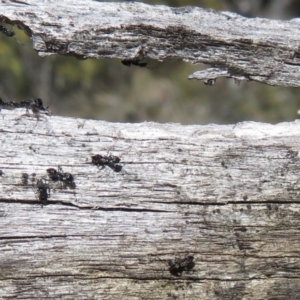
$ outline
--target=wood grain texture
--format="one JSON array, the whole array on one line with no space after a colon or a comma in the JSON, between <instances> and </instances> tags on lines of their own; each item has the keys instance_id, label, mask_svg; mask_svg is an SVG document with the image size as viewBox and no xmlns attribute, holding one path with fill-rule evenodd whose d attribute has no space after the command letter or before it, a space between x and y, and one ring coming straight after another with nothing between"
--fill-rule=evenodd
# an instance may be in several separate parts
<instances>
[{"instance_id":1,"label":"wood grain texture","mask_svg":"<svg viewBox=\"0 0 300 300\"><path fill-rule=\"evenodd\" d=\"M183 126L179 124L161 124L153 123L129 124L44 116L38 121L33 117L24 115L24 109L2 110L0 117L0 168L3 173L0 180L0 298L5 299L260 299L298 299L300 291L300 252L299 247L300 231L300 182L299 177L300 121L273 125L249 122L232 125ZM46 169L59 166L74 175L76 188L72 189L50 183L52 188L48 204L43 206L36 198L33 179L46 176ZM192 270L176 277L169 273L167 260L188 255L194 255L196 265ZM122 171L118 173L107 167L101 170L91 164L91 155L98 154L106 155L108 152L121 158ZM24 172L31 176L26 186L21 178Z\"/></svg>"},{"instance_id":2,"label":"wood grain texture","mask_svg":"<svg viewBox=\"0 0 300 300\"><path fill-rule=\"evenodd\" d=\"M32 37L34 49L42 56L57 54L73 56L81 59L90 58L107 58L134 59L149 58L161 61L169 59L183 60L195 64L203 63L213 67L204 70L200 70L189 76L190 79L202 80L206 83L210 84L220 77L226 77L238 80L252 80L272 85L278 85L296 87L300 87L300 37L300 23L298 18L290 21L281 21L256 18L249 19L230 12L220 12L193 7L172 8L165 6L152 6L140 3L103 3L87 0L76 0L76 6L73 0L60 1L58 6L56 0L25 0L20 2L10 1L1 1L0 6L0 19L11 24L16 24Z\"/></svg>"}]
</instances>

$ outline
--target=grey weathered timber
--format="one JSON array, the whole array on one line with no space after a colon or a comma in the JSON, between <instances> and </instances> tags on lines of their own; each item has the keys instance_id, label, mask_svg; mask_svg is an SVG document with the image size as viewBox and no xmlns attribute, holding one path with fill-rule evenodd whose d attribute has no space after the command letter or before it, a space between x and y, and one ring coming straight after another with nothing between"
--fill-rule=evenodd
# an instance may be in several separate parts
<instances>
[{"instance_id":1,"label":"grey weathered timber","mask_svg":"<svg viewBox=\"0 0 300 300\"><path fill-rule=\"evenodd\" d=\"M299 299L300 289L300 171L300 121L273 125L251 122L229 125L183 126L179 124L159 124L155 123L125 124L42 115L39 120L32 116L24 115L25 109L3 110L0 116L0 168L3 172L0 181L0 299L229 299ZM51 195L47 205L42 206L34 192L34 180L46 177L46 169L59 167L75 176L75 190L51 183ZM194 255L196 265L192 270L176 277L169 273L167 260L188 255ZM118 174L108 167L100 169L91 164L91 155L108 153L119 156L123 169ZM22 180L22 172L30 175L27 183Z\"/></svg>"},{"instance_id":2,"label":"grey weathered timber","mask_svg":"<svg viewBox=\"0 0 300 300\"><path fill-rule=\"evenodd\" d=\"M102 3L86 0L66 0L62 1L52 0L24 0L20 1L0 1L0 18L7 23L16 24L32 37L34 49L42 56L57 54L73 56L81 59L94 58L142 59L147 58L161 61L169 59L183 60L195 64L203 63L212 67L205 70L200 70L189 76L190 79L202 80L208 84L213 84L217 78L223 76L240 80L252 80L267 84L294 87L300 87L300 23L299 19L284 21L271 20L259 18L249 19L230 12L221 12L193 7L172 8L165 6L152 6L140 3Z\"/></svg>"}]
</instances>

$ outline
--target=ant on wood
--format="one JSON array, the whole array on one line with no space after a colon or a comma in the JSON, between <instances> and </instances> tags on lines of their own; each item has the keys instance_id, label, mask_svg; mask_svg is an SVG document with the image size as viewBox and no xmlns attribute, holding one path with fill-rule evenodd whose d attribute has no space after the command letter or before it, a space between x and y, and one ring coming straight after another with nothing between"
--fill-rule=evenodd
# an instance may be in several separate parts
<instances>
[{"instance_id":1,"label":"ant on wood","mask_svg":"<svg viewBox=\"0 0 300 300\"><path fill-rule=\"evenodd\" d=\"M21 176L21 180L22 184L27 186L28 184L29 175L26 173L22 173Z\"/></svg>"},{"instance_id":2,"label":"ant on wood","mask_svg":"<svg viewBox=\"0 0 300 300\"><path fill-rule=\"evenodd\" d=\"M14 108L16 108L20 107L20 104L14 101L4 101L0 96L0 108L6 106Z\"/></svg>"},{"instance_id":3,"label":"ant on wood","mask_svg":"<svg viewBox=\"0 0 300 300\"><path fill-rule=\"evenodd\" d=\"M184 271L187 272L188 272L194 268L195 264L194 260L194 256L190 255L187 256L183 258L176 258L168 261L169 268L169 272L174 276L178 277L181 276Z\"/></svg>"},{"instance_id":4,"label":"ant on wood","mask_svg":"<svg viewBox=\"0 0 300 300\"><path fill-rule=\"evenodd\" d=\"M49 198L50 198L50 194L52 186L49 183L50 180L55 181L63 182L63 184L70 186L75 189L74 177L71 173L63 172L62 168L60 167L59 166L58 170L51 168L47 169L48 177L51 179L46 179L45 176L39 177L41 178L36 181L34 178L35 183L33 186L34 191L37 196L37 199L42 202L42 205L46 205ZM22 184L27 186L29 183L28 178L29 180L29 175L26 173L22 173L21 178L21 182ZM32 174L33 177L36 174Z\"/></svg>"},{"instance_id":5,"label":"ant on wood","mask_svg":"<svg viewBox=\"0 0 300 300\"><path fill-rule=\"evenodd\" d=\"M0 97L0 112L1 110L3 107L3 106L7 106L9 104L7 103L9 102L5 101Z\"/></svg>"},{"instance_id":6,"label":"ant on wood","mask_svg":"<svg viewBox=\"0 0 300 300\"><path fill-rule=\"evenodd\" d=\"M138 57L136 57L132 59L125 59L121 61L122 64L128 67L132 66L130 65L137 66L143 68L143 67L147 67L148 63L147 62L143 62L144 56L142 53L139 53Z\"/></svg>"},{"instance_id":7,"label":"ant on wood","mask_svg":"<svg viewBox=\"0 0 300 300\"><path fill-rule=\"evenodd\" d=\"M74 178L74 177L71 173L65 172L64 173L61 167L59 167L58 170L57 170L53 168L49 168L46 170L48 175L48 176L52 181L57 182L57 181L62 182L66 185L70 186L75 187Z\"/></svg>"},{"instance_id":8,"label":"ant on wood","mask_svg":"<svg viewBox=\"0 0 300 300\"><path fill-rule=\"evenodd\" d=\"M48 184L45 184L42 179L39 179L36 184L36 189L38 196L38 198L44 205L48 203L47 202L48 198L50 198L50 186L49 188Z\"/></svg>"},{"instance_id":9,"label":"ant on wood","mask_svg":"<svg viewBox=\"0 0 300 300\"><path fill-rule=\"evenodd\" d=\"M19 103L15 101L4 101L0 96L0 109L5 106L13 108L26 108L27 115L28 113L30 108L34 114L38 115L40 111L43 111L49 115L51 115L51 113L49 109L48 110L49 106L45 108L43 105L43 103L42 99L38 98L32 98L28 100L24 100Z\"/></svg>"},{"instance_id":10,"label":"ant on wood","mask_svg":"<svg viewBox=\"0 0 300 300\"><path fill-rule=\"evenodd\" d=\"M120 158L116 156L111 155L107 156L103 156L98 154L91 157L92 159L92 164L93 164L99 167L100 167L101 165L102 169L106 166L110 167L112 169L116 172L120 172L122 170L122 166L117 164L120 162Z\"/></svg>"},{"instance_id":11,"label":"ant on wood","mask_svg":"<svg viewBox=\"0 0 300 300\"><path fill-rule=\"evenodd\" d=\"M133 60L129 59L124 59L126 60L122 60L121 63L126 66L130 67L132 65L140 67L145 67L149 64L145 62L142 62L138 59Z\"/></svg>"},{"instance_id":12,"label":"ant on wood","mask_svg":"<svg viewBox=\"0 0 300 300\"><path fill-rule=\"evenodd\" d=\"M19 103L19 107L25 107L28 113L28 109L30 108L34 114L38 114L40 111L44 111L48 113L48 114L52 114L51 113L48 108L49 108L49 106L45 108L43 105L43 103L42 99L38 98L30 98L32 99L22 101Z\"/></svg>"}]
</instances>

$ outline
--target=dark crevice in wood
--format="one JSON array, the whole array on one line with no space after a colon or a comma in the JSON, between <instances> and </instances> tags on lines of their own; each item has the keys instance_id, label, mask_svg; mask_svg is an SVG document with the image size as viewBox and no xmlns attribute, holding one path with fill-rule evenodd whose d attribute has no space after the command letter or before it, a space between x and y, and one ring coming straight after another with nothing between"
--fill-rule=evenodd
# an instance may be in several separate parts
<instances>
[{"instance_id":1,"label":"dark crevice in wood","mask_svg":"<svg viewBox=\"0 0 300 300\"><path fill-rule=\"evenodd\" d=\"M69 202L59 201L55 201L47 200L47 204L43 204L39 201L17 200L11 200L0 199L0 203L16 204L14 203L34 205L38 204L46 206L59 204L65 206L73 207L77 208L81 210L95 210L112 211L147 212L155 212L170 213L170 211L164 210L157 210L132 208L106 207L107 208L95 206L97 207L87 206L83 207ZM148 202L169 205L183 205L204 206L223 206L235 204L245 205L252 204L262 205L275 204L300 204L300 200L298 201L290 201L286 200L286 201L277 200L255 201L251 201L228 201L224 203L216 202L211 202L213 201L207 202L175 201L171 202L155 201L150 201ZM105 197L108 198L108 196Z\"/></svg>"},{"instance_id":2,"label":"dark crevice in wood","mask_svg":"<svg viewBox=\"0 0 300 300\"><path fill-rule=\"evenodd\" d=\"M0 240L25 240L30 239L28 240L37 239L44 239L61 238L66 238L70 236L68 235L56 235L46 236L42 235L44 236L10 236L0 237ZM82 235L78 235L79 238ZM71 236L75 237L74 235ZM27 240L26 242L28 242Z\"/></svg>"},{"instance_id":3,"label":"dark crevice in wood","mask_svg":"<svg viewBox=\"0 0 300 300\"><path fill-rule=\"evenodd\" d=\"M246 200L244 201L228 201L221 203L223 202L211 202L213 201L205 202L199 202L199 200L196 201L198 202L186 201L174 201L170 202L156 201L151 201L151 203L171 204L182 205L206 206L223 206L235 204L239 204L243 205L254 204L262 205L271 204L300 204L300 198L299 201L293 201L285 200L287 201L275 200L255 201Z\"/></svg>"},{"instance_id":4,"label":"dark crevice in wood","mask_svg":"<svg viewBox=\"0 0 300 300\"><path fill-rule=\"evenodd\" d=\"M112 211L116 211L137 212L152 212L167 213L171 213L170 211L162 210L142 209L122 208L114 207L116 208L107 208L96 206L98 207L85 206L87 207L81 207L74 204L61 201L54 201L48 200L47 203L42 205L46 206L50 205L55 204L53 205L59 204L65 206L73 207L77 208L81 210L91 210ZM17 200L6 200L0 199L0 203L16 204L14 203L35 205L37 204L41 205L43 204L39 201Z\"/></svg>"}]
</instances>

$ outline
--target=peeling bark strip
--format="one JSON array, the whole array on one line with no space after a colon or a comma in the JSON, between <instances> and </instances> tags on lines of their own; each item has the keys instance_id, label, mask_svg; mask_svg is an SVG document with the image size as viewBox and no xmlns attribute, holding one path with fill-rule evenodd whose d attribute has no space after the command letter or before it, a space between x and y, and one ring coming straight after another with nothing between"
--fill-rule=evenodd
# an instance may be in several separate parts
<instances>
[{"instance_id":1,"label":"peeling bark strip","mask_svg":"<svg viewBox=\"0 0 300 300\"><path fill-rule=\"evenodd\" d=\"M193 74L188 78L202 80L210 85L217 78L223 76L240 80L252 80L272 85L278 85L296 87L300 87L300 23L298 18L290 21L277 21L258 18L254 19L248 19L233 13L225 12L219 12L193 7L172 8L164 6L152 6L140 3L100 3L95 1L79 0L66 0L57 2L57 0L25 0L18 2L4 1L0 2L0 16L2 20L12 24L18 24L26 33L32 37L34 49L42 56L53 54L70 55L81 59L90 58L118 58L122 60L146 57L161 61L168 59L177 59L187 61L195 64L200 63L209 64L213 67Z\"/></svg>"},{"instance_id":2,"label":"peeling bark strip","mask_svg":"<svg viewBox=\"0 0 300 300\"><path fill-rule=\"evenodd\" d=\"M177 299L297 299L300 292L300 252L299 247L300 231L300 156L300 121L275 125L248 122L232 125L183 126L178 124L159 124L155 123L125 124L42 115L40 120L24 115L25 109L3 110L0 116L0 168L2 172L0 179L0 299L7 299ZM36 179L58 170L59 165L65 174L71 173L77 185L72 188L51 183L51 197L43 208L32 187L32 178ZM122 169L119 173L108 167L101 169L92 163L92 155L121 158ZM192 256L194 265L190 269L185 260ZM183 273L174 275L174 266Z\"/></svg>"}]
</instances>

